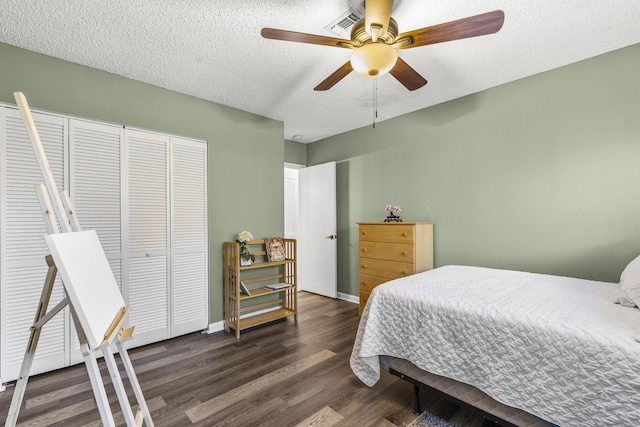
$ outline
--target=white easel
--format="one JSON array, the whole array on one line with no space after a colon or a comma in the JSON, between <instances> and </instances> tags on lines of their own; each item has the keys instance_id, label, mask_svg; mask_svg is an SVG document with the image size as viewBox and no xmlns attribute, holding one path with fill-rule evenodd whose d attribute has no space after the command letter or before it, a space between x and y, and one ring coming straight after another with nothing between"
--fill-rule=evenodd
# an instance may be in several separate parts
<instances>
[{"instance_id":1,"label":"white easel","mask_svg":"<svg viewBox=\"0 0 640 427\"><path fill-rule=\"evenodd\" d=\"M115 426L114 420L97 361L97 354L102 351L127 427L140 426L144 423L149 427L154 425L131 362L123 343L133 335L134 327L123 328L129 310L123 305L106 319L111 322L100 342L96 341L93 331L95 324L88 321L85 315L86 308L80 306L77 298L62 275L67 296L47 313L50 298L59 267L65 270L63 265L56 266L54 258L49 254L46 258L48 270L18 379L5 425L15 427L26 389L28 379L42 327L61 310L68 305L77 333L81 349L103 425L108 426ZM66 191L58 192L55 182L26 99L20 91L14 95L41 170L45 183L35 187L42 208L48 234L81 232L81 228ZM134 417L115 358L112 345L116 346L138 404L138 410ZM95 240L98 252L103 256L103 252L96 235ZM117 296L122 299L116 284ZM107 264L108 273L113 276Z\"/></svg>"}]
</instances>

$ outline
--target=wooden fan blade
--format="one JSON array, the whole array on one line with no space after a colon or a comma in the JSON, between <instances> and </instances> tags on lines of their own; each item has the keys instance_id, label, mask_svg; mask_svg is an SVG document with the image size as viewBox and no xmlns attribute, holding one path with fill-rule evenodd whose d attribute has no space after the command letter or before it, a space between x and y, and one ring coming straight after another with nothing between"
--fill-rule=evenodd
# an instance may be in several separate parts
<instances>
[{"instance_id":1,"label":"wooden fan blade","mask_svg":"<svg viewBox=\"0 0 640 427\"><path fill-rule=\"evenodd\" d=\"M400 34L396 39L397 47L401 49L411 48L484 35L492 34L497 32L502 28L504 21L504 12L501 10L494 11L436 25ZM410 43L403 43L403 39L408 39Z\"/></svg>"},{"instance_id":2,"label":"wooden fan blade","mask_svg":"<svg viewBox=\"0 0 640 427\"><path fill-rule=\"evenodd\" d=\"M323 91L327 90L331 88L350 73L353 69L350 61L349 61L339 68L327 78L313 89L316 91Z\"/></svg>"},{"instance_id":3,"label":"wooden fan blade","mask_svg":"<svg viewBox=\"0 0 640 427\"><path fill-rule=\"evenodd\" d=\"M352 42L348 40L322 36L279 29L267 28L263 28L261 34L264 38L287 41L311 44L329 46L348 48L352 48L354 47Z\"/></svg>"},{"instance_id":4,"label":"wooden fan blade","mask_svg":"<svg viewBox=\"0 0 640 427\"><path fill-rule=\"evenodd\" d=\"M427 80L425 79L402 59L398 57L396 64L390 71L391 76L392 75L409 90L412 91L420 88L427 84Z\"/></svg>"},{"instance_id":5,"label":"wooden fan blade","mask_svg":"<svg viewBox=\"0 0 640 427\"><path fill-rule=\"evenodd\" d=\"M376 42L379 35L383 35L386 34L391 16L392 9L394 1L392 0L365 0L365 29L372 37L372 41Z\"/></svg>"}]
</instances>

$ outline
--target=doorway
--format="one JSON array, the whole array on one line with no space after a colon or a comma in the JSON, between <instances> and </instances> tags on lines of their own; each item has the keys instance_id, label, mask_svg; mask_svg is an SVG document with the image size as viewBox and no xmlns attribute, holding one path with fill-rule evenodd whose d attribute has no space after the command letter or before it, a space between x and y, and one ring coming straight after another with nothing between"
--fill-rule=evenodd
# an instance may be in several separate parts
<instances>
[{"instance_id":1,"label":"doorway","mask_svg":"<svg viewBox=\"0 0 640 427\"><path fill-rule=\"evenodd\" d=\"M284 222L285 236L298 239L297 261L299 289L315 293L333 298L337 298L337 269L336 212L335 161L309 167L285 164L284 182L285 200L285 215Z\"/></svg>"},{"instance_id":2,"label":"doorway","mask_svg":"<svg viewBox=\"0 0 640 427\"><path fill-rule=\"evenodd\" d=\"M298 171L305 166L302 165L285 163L284 170L284 237L298 239L298 218L299 214L298 185Z\"/></svg>"}]
</instances>

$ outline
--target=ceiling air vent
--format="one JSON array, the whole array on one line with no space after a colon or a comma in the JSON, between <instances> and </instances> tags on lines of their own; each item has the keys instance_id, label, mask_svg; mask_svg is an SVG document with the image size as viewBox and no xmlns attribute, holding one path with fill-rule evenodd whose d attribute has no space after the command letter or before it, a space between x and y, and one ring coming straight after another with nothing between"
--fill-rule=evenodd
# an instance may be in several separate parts
<instances>
[{"instance_id":1,"label":"ceiling air vent","mask_svg":"<svg viewBox=\"0 0 640 427\"><path fill-rule=\"evenodd\" d=\"M351 27L357 22L363 18L363 16L359 16L359 14L349 11L347 11L331 23L324 28L334 33L343 38L348 40L350 39Z\"/></svg>"}]
</instances>

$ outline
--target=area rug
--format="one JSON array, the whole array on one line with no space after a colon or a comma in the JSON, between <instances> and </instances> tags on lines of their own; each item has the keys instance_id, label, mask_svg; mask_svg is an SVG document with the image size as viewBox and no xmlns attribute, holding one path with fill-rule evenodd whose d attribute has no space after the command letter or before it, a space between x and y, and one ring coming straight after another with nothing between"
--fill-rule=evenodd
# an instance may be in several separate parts
<instances>
[{"instance_id":1,"label":"area rug","mask_svg":"<svg viewBox=\"0 0 640 427\"><path fill-rule=\"evenodd\" d=\"M417 419L410 423L407 427L455 427L454 425L432 414L425 412L423 412Z\"/></svg>"}]
</instances>

